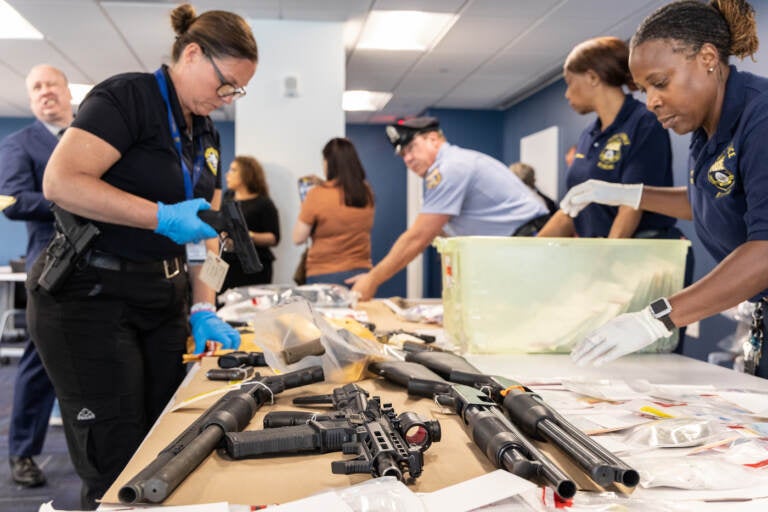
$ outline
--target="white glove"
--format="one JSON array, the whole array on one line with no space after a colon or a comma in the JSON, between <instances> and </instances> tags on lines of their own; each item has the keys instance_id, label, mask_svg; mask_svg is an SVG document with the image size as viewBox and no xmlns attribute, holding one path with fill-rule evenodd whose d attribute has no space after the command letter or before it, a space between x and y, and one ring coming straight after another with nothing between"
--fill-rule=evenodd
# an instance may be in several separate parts
<instances>
[{"instance_id":1,"label":"white glove","mask_svg":"<svg viewBox=\"0 0 768 512\"><path fill-rule=\"evenodd\" d=\"M576 217L580 211L591 203L596 203L614 206L628 205L636 210L639 206L643 188L643 184L618 184L591 179L570 189L560 204L560 209L572 217Z\"/></svg>"},{"instance_id":2,"label":"white glove","mask_svg":"<svg viewBox=\"0 0 768 512\"><path fill-rule=\"evenodd\" d=\"M672 334L663 322L653 317L648 307L640 311L632 313L625 313L611 320L601 327L591 333L583 340L575 346L571 353L571 358L576 364L583 366L591 363L598 366L640 349L652 343L658 339Z\"/></svg>"}]
</instances>

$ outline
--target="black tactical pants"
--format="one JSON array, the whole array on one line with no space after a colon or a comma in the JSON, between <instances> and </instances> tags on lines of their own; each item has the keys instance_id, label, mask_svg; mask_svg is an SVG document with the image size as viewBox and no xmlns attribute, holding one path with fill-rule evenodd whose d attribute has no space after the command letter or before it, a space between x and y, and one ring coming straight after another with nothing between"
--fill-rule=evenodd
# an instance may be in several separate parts
<instances>
[{"instance_id":1,"label":"black tactical pants","mask_svg":"<svg viewBox=\"0 0 768 512\"><path fill-rule=\"evenodd\" d=\"M54 296L36 286L45 258L44 253L31 269L28 280L28 327L59 399L69 452L76 470L83 482L82 507L91 510L123 469L183 379L185 374L182 359L188 334L188 277L184 271L169 279L160 273L127 272L87 267L75 272Z\"/></svg>"}]
</instances>

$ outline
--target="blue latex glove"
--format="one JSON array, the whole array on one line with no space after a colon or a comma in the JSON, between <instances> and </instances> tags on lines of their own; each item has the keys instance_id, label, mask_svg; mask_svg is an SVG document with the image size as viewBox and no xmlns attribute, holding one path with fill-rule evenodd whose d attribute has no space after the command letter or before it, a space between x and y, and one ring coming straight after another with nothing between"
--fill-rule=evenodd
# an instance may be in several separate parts
<instances>
[{"instance_id":1,"label":"blue latex glove","mask_svg":"<svg viewBox=\"0 0 768 512\"><path fill-rule=\"evenodd\" d=\"M205 349L207 340L217 341L223 344L223 349L238 349L240 344L240 333L221 319L214 312L205 310L192 313L190 317L190 322L195 343L195 354L202 353Z\"/></svg>"},{"instance_id":2,"label":"blue latex glove","mask_svg":"<svg viewBox=\"0 0 768 512\"><path fill-rule=\"evenodd\" d=\"M178 244L185 244L191 242L196 243L204 239L217 237L216 231L211 226L200 219L197 214L198 211L210 209L210 204L202 198L197 198L170 205L159 202L157 215L158 225L155 232L169 238Z\"/></svg>"}]
</instances>

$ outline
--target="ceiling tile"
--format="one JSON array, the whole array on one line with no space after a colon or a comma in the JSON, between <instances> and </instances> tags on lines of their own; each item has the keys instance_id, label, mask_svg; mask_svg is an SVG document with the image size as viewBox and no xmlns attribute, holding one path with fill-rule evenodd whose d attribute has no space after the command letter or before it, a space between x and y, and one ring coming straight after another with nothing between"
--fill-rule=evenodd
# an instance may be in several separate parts
<instances>
[{"instance_id":1,"label":"ceiling tile","mask_svg":"<svg viewBox=\"0 0 768 512\"><path fill-rule=\"evenodd\" d=\"M430 12L452 13L457 11L462 5L466 3L466 0L374 0L372 10L414 10Z\"/></svg>"},{"instance_id":2,"label":"ceiling tile","mask_svg":"<svg viewBox=\"0 0 768 512\"><path fill-rule=\"evenodd\" d=\"M489 55L496 50L502 48L525 30L529 24L526 20L514 19L486 18L460 18L451 29L435 47L433 51L436 53L473 54Z\"/></svg>"},{"instance_id":3,"label":"ceiling tile","mask_svg":"<svg viewBox=\"0 0 768 512\"><path fill-rule=\"evenodd\" d=\"M343 21L367 13L371 2L370 0L326 0L322 2L316 2L304 0L281 0L280 9L282 18L287 19L309 20L322 21Z\"/></svg>"},{"instance_id":4,"label":"ceiling tile","mask_svg":"<svg viewBox=\"0 0 768 512\"><path fill-rule=\"evenodd\" d=\"M460 108L488 108L502 105L544 80L550 80L559 73L563 60L574 44L594 36L609 34L628 39L645 16L668 0L642 0L618 2L610 0L193 0L198 14L211 9L231 10L251 20L264 19L345 20L347 62L346 85L348 89L357 88L394 92L395 96L381 114L354 114L352 118L379 123L382 117L418 114L430 105ZM122 1L88 0L9 0L15 7L47 36L43 41L0 41L0 70L5 66L4 80L0 84L0 115L17 115L28 110L23 79L31 64L46 62L63 69L72 82L95 82L114 74L135 70L151 71L163 62L168 62L173 38L168 14L179 0L144 0ZM396 10L419 10L460 13L461 17L431 52L389 52L353 50L359 29L371 9ZM226 110L214 114L218 118L230 119L233 114Z\"/></svg>"},{"instance_id":5,"label":"ceiling tile","mask_svg":"<svg viewBox=\"0 0 768 512\"><path fill-rule=\"evenodd\" d=\"M372 72L363 72L348 70L346 77L346 90L366 90L387 92L391 92L396 86L400 80L401 76L392 73Z\"/></svg>"},{"instance_id":6,"label":"ceiling tile","mask_svg":"<svg viewBox=\"0 0 768 512\"><path fill-rule=\"evenodd\" d=\"M353 123L362 124L367 123L370 118L373 114L372 112L345 112L345 119L347 123Z\"/></svg>"},{"instance_id":7,"label":"ceiling tile","mask_svg":"<svg viewBox=\"0 0 768 512\"><path fill-rule=\"evenodd\" d=\"M131 52L112 24L106 19L98 3L86 1L73 1L65 2L49 0L45 1L14 1L14 7L38 29L43 33L48 41L61 52L93 82L97 82L118 73L140 69L142 65ZM84 37L84 27L87 27L87 37Z\"/></svg>"},{"instance_id":8,"label":"ceiling tile","mask_svg":"<svg viewBox=\"0 0 768 512\"><path fill-rule=\"evenodd\" d=\"M379 50L358 50L353 52L347 63L348 72L377 72L397 74L399 76L405 72L422 56L423 52L415 51L402 51L394 52Z\"/></svg>"},{"instance_id":9,"label":"ceiling tile","mask_svg":"<svg viewBox=\"0 0 768 512\"><path fill-rule=\"evenodd\" d=\"M529 20L539 18L563 0L473 0L468 6L462 14L467 17L493 17L511 19L524 19Z\"/></svg>"},{"instance_id":10,"label":"ceiling tile","mask_svg":"<svg viewBox=\"0 0 768 512\"><path fill-rule=\"evenodd\" d=\"M394 91L396 96L404 95L433 96L439 97L449 91L464 79L465 74L447 73L412 73L405 76L398 86Z\"/></svg>"}]
</instances>

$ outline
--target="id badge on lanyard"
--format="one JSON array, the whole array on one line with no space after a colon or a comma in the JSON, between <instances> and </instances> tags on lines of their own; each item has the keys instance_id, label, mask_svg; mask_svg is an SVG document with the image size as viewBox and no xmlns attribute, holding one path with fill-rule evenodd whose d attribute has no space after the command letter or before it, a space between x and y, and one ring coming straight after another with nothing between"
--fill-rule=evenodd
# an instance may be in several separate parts
<instances>
[{"instance_id":1,"label":"id badge on lanyard","mask_svg":"<svg viewBox=\"0 0 768 512\"><path fill-rule=\"evenodd\" d=\"M167 112L169 127L174 145L180 160L184 183L185 193L185 197L188 201L194 197L194 187L201 175L205 162L202 137L198 137L198 151L191 171L184 158L181 142L181 136L171 108L168 86L165 75L162 68L155 71L154 75L159 87ZM204 241L196 244L192 243L186 245L187 260L191 265L206 260L206 250Z\"/></svg>"}]
</instances>

